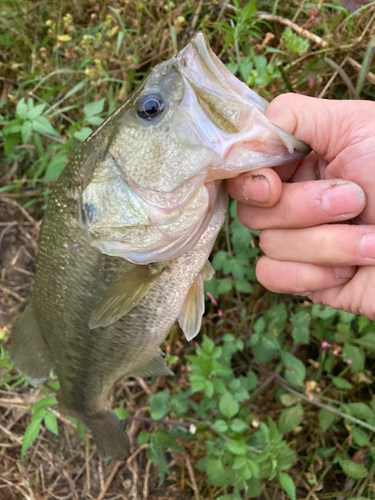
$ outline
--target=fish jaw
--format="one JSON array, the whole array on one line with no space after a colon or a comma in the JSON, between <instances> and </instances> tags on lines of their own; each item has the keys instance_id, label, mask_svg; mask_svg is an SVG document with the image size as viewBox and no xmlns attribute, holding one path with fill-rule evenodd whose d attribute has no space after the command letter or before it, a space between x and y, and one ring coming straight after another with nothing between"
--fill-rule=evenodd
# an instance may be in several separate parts
<instances>
[{"instance_id":1,"label":"fish jaw","mask_svg":"<svg viewBox=\"0 0 375 500\"><path fill-rule=\"evenodd\" d=\"M268 120L263 114L268 103L232 74L210 48L202 33L198 33L179 55L179 71L185 82L185 92L181 108L186 115L184 123L195 123L199 129L198 133L204 146L215 152L214 159L207 169L207 180L231 178L245 172L266 166L273 167L288 163L303 157L311 151L308 146Z\"/></svg>"}]
</instances>

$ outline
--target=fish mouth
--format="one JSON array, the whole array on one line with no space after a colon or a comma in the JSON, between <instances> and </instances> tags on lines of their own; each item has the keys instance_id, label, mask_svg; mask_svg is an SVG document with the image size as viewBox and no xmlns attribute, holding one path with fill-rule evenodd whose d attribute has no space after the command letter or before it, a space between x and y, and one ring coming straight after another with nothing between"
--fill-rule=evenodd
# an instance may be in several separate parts
<instances>
[{"instance_id":1,"label":"fish mouth","mask_svg":"<svg viewBox=\"0 0 375 500\"><path fill-rule=\"evenodd\" d=\"M263 114L269 103L253 91L230 72L211 49L202 33L197 33L191 41L178 55L179 71L185 82L184 108L190 116L190 121L194 121L197 125L202 142L216 153L217 159L207 170L208 180L230 178L250 170L267 166L278 166L303 157L311 151L309 147L266 119Z\"/></svg>"}]
</instances>

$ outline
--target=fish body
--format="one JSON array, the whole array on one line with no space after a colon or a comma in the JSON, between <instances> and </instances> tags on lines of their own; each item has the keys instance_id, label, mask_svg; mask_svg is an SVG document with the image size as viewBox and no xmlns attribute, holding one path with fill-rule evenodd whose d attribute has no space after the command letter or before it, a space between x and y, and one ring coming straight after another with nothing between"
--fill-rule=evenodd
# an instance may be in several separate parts
<instances>
[{"instance_id":1,"label":"fish body","mask_svg":"<svg viewBox=\"0 0 375 500\"><path fill-rule=\"evenodd\" d=\"M198 333L204 308L203 281L213 276L208 258L225 217L227 194L222 180L262 166L276 166L304 156L309 150L305 145L266 120L263 113L267 103L231 74L208 47L202 34L197 34L188 46L170 60L157 66L139 90L84 142L62 173L50 198L41 229L35 286L29 303L15 325L11 336L10 355L16 366L35 385L46 381L53 369L60 382L59 405L64 412L79 419L90 429L100 452L115 459L124 459L129 451L128 438L110 407L109 395L114 382L121 377L172 374L161 357L160 345L177 319L189 340Z\"/></svg>"}]
</instances>

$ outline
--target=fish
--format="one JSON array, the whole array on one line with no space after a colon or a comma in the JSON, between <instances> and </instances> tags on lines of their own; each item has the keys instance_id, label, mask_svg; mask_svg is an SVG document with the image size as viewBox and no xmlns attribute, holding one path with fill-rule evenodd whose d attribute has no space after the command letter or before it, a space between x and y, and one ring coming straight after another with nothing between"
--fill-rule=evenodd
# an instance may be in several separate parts
<instances>
[{"instance_id":1,"label":"fish","mask_svg":"<svg viewBox=\"0 0 375 500\"><path fill-rule=\"evenodd\" d=\"M202 33L197 33L186 47L170 59L156 66L137 91L98 128L76 151L60 176L49 199L41 228L34 288L26 308L16 321L10 339L10 356L16 367L31 384L41 384L55 374L60 384L58 399L60 411L79 420L90 430L99 453L115 460L123 460L129 455L129 438L121 423L111 408L110 396L113 385L119 378L174 375L163 358L160 346L177 320L187 339L191 341L199 332L204 311L204 281L212 278L213 270L208 259L225 217L228 196L224 180L265 166L273 167L291 162L309 153L309 147L266 119L264 112L268 103L232 74L213 52Z\"/></svg>"}]
</instances>

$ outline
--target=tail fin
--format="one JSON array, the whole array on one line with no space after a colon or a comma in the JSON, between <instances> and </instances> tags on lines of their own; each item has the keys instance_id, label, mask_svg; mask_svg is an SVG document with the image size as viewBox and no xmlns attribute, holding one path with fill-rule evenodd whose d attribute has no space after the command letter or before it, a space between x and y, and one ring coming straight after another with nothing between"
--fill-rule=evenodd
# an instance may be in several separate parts
<instances>
[{"instance_id":1,"label":"tail fin","mask_svg":"<svg viewBox=\"0 0 375 500\"><path fill-rule=\"evenodd\" d=\"M48 380L54 364L48 348L43 338L34 314L33 302L31 300L24 311L16 321L11 334L9 352L10 358L17 368L31 384L38 385Z\"/></svg>"},{"instance_id":2,"label":"tail fin","mask_svg":"<svg viewBox=\"0 0 375 500\"><path fill-rule=\"evenodd\" d=\"M129 456L130 448L129 439L121 423L113 411L105 411L89 417L85 416L82 420L92 433L93 438L97 446L98 451L102 456L111 458L115 460L124 460Z\"/></svg>"}]
</instances>

